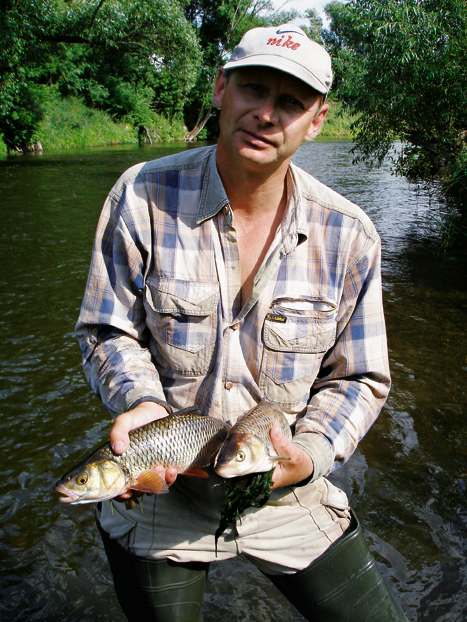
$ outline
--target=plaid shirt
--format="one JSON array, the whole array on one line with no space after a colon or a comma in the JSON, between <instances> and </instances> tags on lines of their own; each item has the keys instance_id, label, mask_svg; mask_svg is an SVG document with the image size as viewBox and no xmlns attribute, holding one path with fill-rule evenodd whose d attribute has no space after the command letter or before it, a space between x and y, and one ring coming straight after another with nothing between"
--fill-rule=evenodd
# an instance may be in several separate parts
<instances>
[{"instance_id":1,"label":"plaid shirt","mask_svg":"<svg viewBox=\"0 0 467 622\"><path fill-rule=\"evenodd\" d=\"M83 354L85 371L92 388L114 416L148 399L177 410L196 404L204 414L234 422L263 397L281 408L294 428L294 442L307 451L315 464L314 480L346 461L376 418L387 397L390 384L380 277L380 240L370 219L357 207L292 164L288 176L289 203L274 240L256 276L251 296L242 309L240 294L240 266L233 215L215 165L215 147L197 149L134 166L125 173L110 192L99 221L88 282L76 331Z\"/></svg>"}]
</instances>

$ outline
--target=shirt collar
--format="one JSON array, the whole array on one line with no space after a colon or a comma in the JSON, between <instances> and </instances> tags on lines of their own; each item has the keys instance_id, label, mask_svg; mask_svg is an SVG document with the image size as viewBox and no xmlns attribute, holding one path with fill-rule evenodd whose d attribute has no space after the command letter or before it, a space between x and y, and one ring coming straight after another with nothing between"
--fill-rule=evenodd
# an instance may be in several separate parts
<instances>
[{"instance_id":1,"label":"shirt collar","mask_svg":"<svg viewBox=\"0 0 467 622\"><path fill-rule=\"evenodd\" d=\"M287 254L308 238L308 224L301 196L300 181L294 173L295 166L291 163L288 174L288 183L292 184L289 194L287 211L281 224L284 250ZM218 172L216 162L216 155L217 147L214 147L209 156L203 183L200 204L196 223L199 224L215 216L224 206L228 205L229 201Z\"/></svg>"},{"instance_id":2,"label":"shirt collar","mask_svg":"<svg viewBox=\"0 0 467 622\"><path fill-rule=\"evenodd\" d=\"M299 180L294 173L294 165L291 164L287 174L287 208L281 223L280 228L282 242L281 245L281 252L284 256L290 253L308 238L308 224L302 199Z\"/></svg>"},{"instance_id":3,"label":"shirt collar","mask_svg":"<svg viewBox=\"0 0 467 622\"><path fill-rule=\"evenodd\" d=\"M216 155L217 147L214 147L209 156L203 183L200 204L196 223L200 224L206 220L216 215L224 206L230 204L218 172L216 162Z\"/></svg>"},{"instance_id":4,"label":"shirt collar","mask_svg":"<svg viewBox=\"0 0 467 622\"><path fill-rule=\"evenodd\" d=\"M308 239L309 231L309 220L302 196L304 188L301 187L300 178L295 173L297 167L291 162L289 169L289 173L292 186L293 202L291 208L294 212L296 236L298 237L297 244L300 244Z\"/></svg>"}]
</instances>

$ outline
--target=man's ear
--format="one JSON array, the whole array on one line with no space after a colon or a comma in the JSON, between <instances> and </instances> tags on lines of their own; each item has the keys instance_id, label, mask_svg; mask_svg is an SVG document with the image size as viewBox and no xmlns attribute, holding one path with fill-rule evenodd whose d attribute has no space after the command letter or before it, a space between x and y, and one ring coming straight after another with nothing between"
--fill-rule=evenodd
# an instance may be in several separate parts
<instances>
[{"instance_id":1,"label":"man's ear","mask_svg":"<svg viewBox=\"0 0 467 622\"><path fill-rule=\"evenodd\" d=\"M304 139L306 141L310 141L314 139L318 134L322 126L329 109L329 104L324 104L320 109L313 119L310 125L307 133Z\"/></svg>"},{"instance_id":2,"label":"man's ear","mask_svg":"<svg viewBox=\"0 0 467 622\"><path fill-rule=\"evenodd\" d=\"M216 78L214 90L212 100L213 106L217 108L221 108L223 96L225 91L226 85L226 78L225 71L222 67L218 72Z\"/></svg>"}]
</instances>

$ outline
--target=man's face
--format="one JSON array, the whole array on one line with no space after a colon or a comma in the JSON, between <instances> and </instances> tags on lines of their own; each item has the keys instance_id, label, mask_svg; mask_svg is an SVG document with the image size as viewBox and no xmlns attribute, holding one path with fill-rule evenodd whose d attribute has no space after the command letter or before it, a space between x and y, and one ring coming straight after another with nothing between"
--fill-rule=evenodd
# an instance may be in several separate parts
<instances>
[{"instance_id":1,"label":"man's face","mask_svg":"<svg viewBox=\"0 0 467 622\"><path fill-rule=\"evenodd\" d=\"M213 99L214 106L221 107L219 147L222 156L226 156L231 163L237 162L248 168L255 169L271 166L275 168L284 162L288 163L303 140L312 140L318 133L329 106L325 105L320 108L320 102L311 88L293 76L275 69L260 67L247 67L233 70L227 81L223 69L218 74Z\"/></svg>"}]
</instances>

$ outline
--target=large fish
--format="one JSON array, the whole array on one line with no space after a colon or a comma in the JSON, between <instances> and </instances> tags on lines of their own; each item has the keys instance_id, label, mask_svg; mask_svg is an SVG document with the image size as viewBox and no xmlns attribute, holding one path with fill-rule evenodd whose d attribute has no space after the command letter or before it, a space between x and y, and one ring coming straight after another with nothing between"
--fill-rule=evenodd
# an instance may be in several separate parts
<instances>
[{"instance_id":1,"label":"large fish","mask_svg":"<svg viewBox=\"0 0 467 622\"><path fill-rule=\"evenodd\" d=\"M279 461L289 459L288 457L278 456L274 449L270 437L270 431L275 425L279 426L286 437L291 440L292 436L290 427L284 414L269 402L263 401L245 414L230 430L227 437L221 447L215 460L214 469L221 477L230 478L253 473L269 472Z\"/></svg>"},{"instance_id":2,"label":"large fish","mask_svg":"<svg viewBox=\"0 0 467 622\"><path fill-rule=\"evenodd\" d=\"M70 471L56 483L55 490L66 496L59 498L63 503L76 504L91 503L113 498L129 490L134 490L151 493L163 493L168 491L168 487L164 479L152 469L161 464L165 469L174 468L181 474L209 477L200 467L209 465L212 457L226 437L230 426L219 420L203 415L194 407L157 420L130 432L130 445L127 451L121 455L114 453L109 442L95 450L90 456Z\"/></svg>"}]
</instances>

